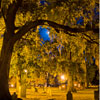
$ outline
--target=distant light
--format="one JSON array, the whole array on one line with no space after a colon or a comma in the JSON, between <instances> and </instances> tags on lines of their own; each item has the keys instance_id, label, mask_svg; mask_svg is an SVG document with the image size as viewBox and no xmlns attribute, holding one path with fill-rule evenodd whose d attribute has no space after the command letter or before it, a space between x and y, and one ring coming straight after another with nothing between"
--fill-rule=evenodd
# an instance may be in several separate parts
<instances>
[{"instance_id":1,"label":"distant light","mask_svg":"<svg viewBox=\"0 0 100 100\"><path fill-rule=\"evenodd\" d=\"M80 84L78 84L78 87L80 87Z\"/></svg>"},{"instance_id":2,"label":"distant light","mask_svg":"<svg viewBox=\"0 0 100 100\"><path fill-rule=\"evenodd\" d=\"M11 87L14 87L13 83L12 85L11 83Z\"/></svg>"},{"instance_id":3,"label":"distant light","mask_svg":"<svg viewBox=\"0 0 100 100\"><path fill-rule=\"evenodd\" d=\"M49 29L43 28L42 27L42 26L40 26L39 31L40 39L43 39L43 42L50 41L50 35L49 37L50 31L47 30Z\"/></svg>"},{"instance_id":4,"label":"distant light","mask_svg":"<svg viewBox=\"0 0 100 100\"><path fill-rule=\"evenodd\" d=\"M74 85L75 86L77 86L76 82Z\"/></svg>"},{"instance_id":5,"label":"distant light","mask_svg":"<svg viewBox=\"0 0 100 100\"><path fill-rule=\"evenodd\" d=\"M24 72L27 73L27 69L25 69Z\"/></svg>"},{"instance_id":6,"label":"distant light","mask_svg":"<svg viewBox=\"0 0 100 100\"><path fill-rule=\"evenodd\" d=\"M64 74L63 76L62 74L61 79L64 80L65 78Z\"/></svg>"},{"instance_id":7,"label":"distant light","mask_svg":"<svg viewBox=\"0 0 100 100\"><path fill-rule=\"evenodd\" d=\"M65 85L62 85L63 88L65 88Z\"/></svg>"},{"instance_id":8,"label":"distant light","mask_svg":"<svg viewBox=\"0 0 100 100\"><path fill-rule=\"evenodd\" d=\"M47 34L49 35L50 33L48 30Z\"/></svg>"}]
</instances>

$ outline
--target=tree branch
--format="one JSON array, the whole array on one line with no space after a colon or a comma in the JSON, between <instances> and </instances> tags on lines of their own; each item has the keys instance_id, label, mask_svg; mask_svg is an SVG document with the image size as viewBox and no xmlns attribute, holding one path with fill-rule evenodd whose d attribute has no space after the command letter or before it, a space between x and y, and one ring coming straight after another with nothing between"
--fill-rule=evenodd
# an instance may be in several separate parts
<instances>
[{"instance_id":1,"label":"tree branch","mask_svg":"<svg viewBox=\"0 0 100 100\"><path fill-rule=\"evenodd\" d=\"M1 9L1 4L2 0L0 0L0 11Z\"/></svg>"},{"instance_id":2,"label":"tree branch","mask_svg":"<svg viewBox=\"0 0 100 100\"><path fill-rule=\"evenodd\" d=\"M95 43L95 44L99 45L99 42L96 41L92 39L88 39L85 37L82 38L88 41L87 42L91 43Z\"/></svg>"},{"instance_id":3,"label":"tree branch","mask_svg":"<svg viewBox=\"0 0 100 100\"><path fill-rule=\"evenodd\" d=\"M94 30L93 28L89 29L85 28L72 28L68 26L63 26L65 25L58 24L55 22L50 21L46 20L35 20L37 21L32 21L28 22L20 28L18 32L16 33L14 37L14 41L16 41L22 38L23 34L24 36L26 32L27 33L30 29L35 28L39 25L44 25L45 23L45 22L50 26L57 30L61 30L65 32L65 33L73 36L77 35L75 33L79 33L91 31L95 31ZM69 33L70 32L74 33L73 34ZM89 37L90 37L90 36L89 35Z\"/></svg>"},{"instance_id":4,"label":"tree branch","mask_svg":"<svg viewBox=\"0 0 100 100\"><path fill-rule=\"evenodd\" d=\"M9 5L8 10L7 8L6 21L7 19L6 23L7 31L9 33L14 33L15 23L14 25L16 15L16 11L17 12L19 7L21 6L22 2L22 0L15 0L17 1L13 1L13 3Z\"/></svg>"},{"instance_id":5,"label":"tree branch","mask_svg":"<svg viewBox=\"0 0 100 100\"><path fill-rule=\"evenodd\" d=\"M97 39L92 39L91 36L90 36L85 33L83 35L89 38L90 39L85 39L91 42L92 43L100 44L99 43L99 39L98 42L94 40L96 40ZM85 37L84 36L84 38L85 38Z\"/></svg>"}]
</instances>

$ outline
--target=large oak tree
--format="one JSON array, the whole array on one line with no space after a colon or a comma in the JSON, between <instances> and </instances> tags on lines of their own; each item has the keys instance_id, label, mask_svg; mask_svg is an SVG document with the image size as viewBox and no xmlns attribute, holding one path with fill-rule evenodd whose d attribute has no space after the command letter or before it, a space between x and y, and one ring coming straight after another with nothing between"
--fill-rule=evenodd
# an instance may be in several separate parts
<instances>
[{"instance_id":1,"label":"large oak tree","mask_svg":"<svg viewBox=\"0 0 100 100\"><path fill-rule=\"evenodd\" d=\"M26 22L19 27L17 27L15 23L16 23L16 16L17 16L19 12L27 11L28 10L27 6L24 5L25 1L26 0L0 0L0 12L2 15L4 19L5 26L6 26L4 34L3 42L1 50L0 61L0 100L11 100L11 96L9 92L8 81L9 75L10 63L13 50L14 44L19 40L29 31L33 28L34 30L38 25L42 25L47 24L47 25L53 27L59 34L59 31L64 31L64 33L69 34L71 36L75 36L82 35L84 39L85 39L89 42L98 44L98 31L99 33L98 27L94 27L93 25L89 27L89 25L88 24L83 27L79 27L75 26L73 27L71 24L67 25L65 23L68 19L67 15L65 18L66 20L62 20L65 22L61 23L58 23L54 20L36 18L34 17L34 19ZM51 5L47 6L46 2L45 4L44 2L44 6L48 8L48 12L51 8L53 14L53 9L58 10L54 8L63 6L63 4L65 4L70 7L69 11L69 14L74 13L72 10L76 4L79 8L84 3L86 3L85 7L86 5L87 7L87 3L86 2L90 0L83 0L82 2L79 0L67 0L69 1L63 0L54 0L54 2L50 1ZM31 1L33 3L32 7L35 8L39 8L37 7L41 6L41 5L38 0L28 0ZM36 13L37 9L32 9L32 12L36 12L34 16L39 16L40 15ZM87 32L91 32L95 33L93 37L91 34L87 34ZM84 7L80 9L86 9ZM95 2L96 1L92 2L94 4ZM96 35L96 38L92 38L95 37ZM34 5L37 4L37 6ZM51 0L47 0L49 1ZM27 3L29 3L28 1Z\"/></svg>"}]
</instances>

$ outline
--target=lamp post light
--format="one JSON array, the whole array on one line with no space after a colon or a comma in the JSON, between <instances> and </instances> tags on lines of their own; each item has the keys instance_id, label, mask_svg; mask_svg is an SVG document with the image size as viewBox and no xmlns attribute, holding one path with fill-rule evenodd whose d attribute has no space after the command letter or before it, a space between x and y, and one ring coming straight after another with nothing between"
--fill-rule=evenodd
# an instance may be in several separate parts
<instances>
[{"instance_id":1,"label":"lamp post light","mask_svg":"<svg viewBox=\"0 0 100 100\"><path fill-rule=\"evenodd\" d=\"M63 75L61 75L61 80L65 80L65 76Z\"/></svg>"},{"instance_id":2,"label":"lamp post light","mask_svg":"<svg viewBox=\"0 0 100 100\"><path fill-rule=\"evenodd\" d=\"M62 75L60 76L61 80L60 78L60 84L59 89L63 90L67 90L67 79L66 75Z\"/></svg>"},{"instance_id":3,"label":"lamp post light","mask_svg":"<svg viewBox=\"0 0 100 100\"><path fill-rule=\"evenodd\" d=\"M11 87L14 87L13 83L12 85L11 83Z\"/></svg>"},{"instance_id":4,"label":"lamp post light","mask_svg":"<svg viewBox=\"0 0 100 100\"><path fill-rule=\"evenodd\" d=\"M27 73L27 69L25 69L24 72Z\"/></svg>"}]
</instances>

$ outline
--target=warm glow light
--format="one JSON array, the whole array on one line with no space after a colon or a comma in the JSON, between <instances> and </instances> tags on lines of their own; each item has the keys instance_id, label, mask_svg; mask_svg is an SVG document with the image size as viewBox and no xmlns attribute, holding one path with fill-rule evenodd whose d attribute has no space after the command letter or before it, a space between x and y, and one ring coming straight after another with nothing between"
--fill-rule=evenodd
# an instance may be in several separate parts
<instances>
[{"instance_id":1,"label":"warm glow light","mask_svg":"<svg viewBox=\"0 0 100 100\"><path fill-rule=\"evenodd\" d=\"M25 69L24 72L27 73L27 69Z\"/></svg>"},{"instance_id":2,"label":"warm glow light","mask_svg":"<svg viewBox=\"0 0 100 100\"><path fill-rule=\"evenodd\" d=\"M78 87L80 87L80 84L78 84Z\"/></svg>"},{"instance_id":3,"label":"warm glow light","mask_svg":"<svg viewBox=\"0 0 100 100\"><path fill-rule=\"evenodd\" d=\"M76 82L74 85L75 86L77 86Z\"/></svg>"},{"instance_id":4,"label":"warm glow light","mask_svg":"<svg viewBox=\"0 0 100 100\"><path fill-rule=\"evenodd\" d=\"M13 83L12 85L11 83L11 87L14 87Z\"/></svg>"},{"instance_id":5,"label":"warm glow light","mask_svg":"<svg viewBox=\"0 0 100 100\"><path fill-rule=\"evenodd\" d=\"M65 88L65 85L64 85L61 87Z\"/></svg>"},{"instance_id":6,"label":"warm glow light","mask_svg":"<svg viewBox=\"0 0 100 100\"><path fill-rule=\"evenodd\" d=\"M61 79L64 80L65 78L64 74L63 76L62 74Z\"/></svg>"}]
</instances>

